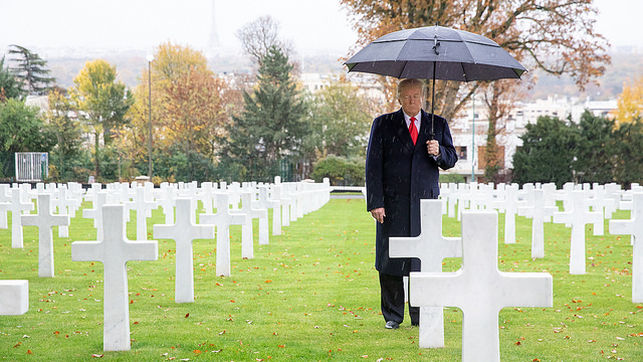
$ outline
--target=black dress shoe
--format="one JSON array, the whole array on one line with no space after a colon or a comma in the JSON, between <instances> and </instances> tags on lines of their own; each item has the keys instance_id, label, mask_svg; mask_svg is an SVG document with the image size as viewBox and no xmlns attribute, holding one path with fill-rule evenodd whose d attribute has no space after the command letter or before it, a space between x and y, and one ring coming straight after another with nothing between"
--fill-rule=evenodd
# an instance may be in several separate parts
<instances>
[{"instance_id":1,"label":"black dress shoe","mask_svg":"<svg viewBox=\"0 0 643 362\"><path fill-rule=\"evenodd\" d=\"M400 324L394 321L387 321L385 327L387 329L398 329Z\"/></svg>"},{"instance_id":2,"label":"black dress shoe","mask_svg":"<svg viewBox=\"0 0 643 362\"><path fill-rule=\"evenodd\" d=\"M414 326L419 326L419 322L412 322L411 325Z\"/></svg>"}]
</instances>

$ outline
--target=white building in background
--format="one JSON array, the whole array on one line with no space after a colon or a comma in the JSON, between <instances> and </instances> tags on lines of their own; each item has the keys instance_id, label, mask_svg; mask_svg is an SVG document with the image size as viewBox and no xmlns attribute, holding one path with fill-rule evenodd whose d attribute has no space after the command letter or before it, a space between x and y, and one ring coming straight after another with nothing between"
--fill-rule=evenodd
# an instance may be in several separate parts
<instances>
[{"instance_id":1,"label":"white building in background","mask_svg":"<svg viewBox=\"0 0 643 362\"><path fill-rule=\"evenodd\" d=\"M503 169L511 169L513 157L518 147L522 146L521 136L525 133L527 124L536 123L539 116L557 117L564 120L570 117L573 122L578 123L583 112L588 110L597 116L607 116L617 109L617 100L599 101L593 101L589 99L581 100L577 98L561 97L555 95L544 99L539 99L529 102L517 102L506 120L502 121L505 129L496 136L497 143L504 155L504 164L501 165ZM466 106L459 116L450 121L450 127L459 160L454 168L447 171L447 173L464 175L469 181L473 173L477 177L484 174L484 149L486 142L488 123L488 117L486 107L480 96L476 98L475 106L471 103ZM475 107L475 133L473 131L473 112Z\"/></svg>"},{"instance_id":2,"label":"white building in background","mask_svg":"<svg viewBox=\"0 0 643 362\"><path fill-rule=\"evenodd\" d=\"M376 76L365 74L358 74L328 73L324 74L318 73L302 73L299 78L305 89L312 93L314 93L326 87L331 83L340 80L340 76L345 76L346 80L358 88L358 94L363 95L369 98L381 100L383 103L385 100L385 96L380 83L377 82Z\"/></svg>"}]
</instances>

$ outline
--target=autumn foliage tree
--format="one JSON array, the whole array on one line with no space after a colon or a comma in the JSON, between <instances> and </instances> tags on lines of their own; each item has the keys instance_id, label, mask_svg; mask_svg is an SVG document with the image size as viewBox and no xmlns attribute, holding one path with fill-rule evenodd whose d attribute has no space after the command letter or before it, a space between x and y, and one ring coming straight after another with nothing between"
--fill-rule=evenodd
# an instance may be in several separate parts
<instances>
[{"instance_id":1,"label":"autumn foliage tree","mask_svg":"<svg viewBox=\"0 0 643 362\"><path fill-rule=\"evenodd\" d=\"M617 105L616 120L617 124L634 123L637 119L642 121L643 111L643 76L633 80L633 83L624 85L623 90L617 101Z\"/></svg>"},{"instance_id":2,"label":"autumn foliage tree","mask_svg":"<svg viewBox=\"0 0 643 362\"><path fill-rule=\"evenodd\" d=\"M133 101L131 93L126 89L125 84L117 80L116 67L101 59L87 62L74 79L74 86L70 90L75 109L79 111L79 115L94 134L94 150L95 172L96 176L100 176L101 172L100 163L101 158L100 151L101 138L105 147L111 143L115 131L124 125L127 121L125 116Z\"/></svg>"},{"instance_id":3,"label":"autumn foliage tree","mask_svg":"<svg viewBox=\"0 0 643 362\"><path fill-rule=\"evenodd\" d=\"M360 39L356 46L362 46L383 35L393 31L436 24L472 32L490 38L520 61L530 70L539 69L553 75L568 75L574 79L581 90L589 81L603 74L605 65L611 60L606 53L608 44L604 37L594 31L594 18L597 13L590 0L567 1L563 0L521 0L515 1L471 0L438 1L432 0L341 0L342 4L355 15L353 20ZM464 88L463 83L452 81L438 81L435 88L436 99L435 110L448 119L454 118L481 84ZM512 93L511 87L497 87L490 92L499 105L505 96ZM495 120L490 120L490 132L495 132ZM385 80L387 86L391 85L390 80ZM514 86L519 86L520 82L514 81Z\"/></svg>"},{"instance_id":4,"label":"autumn foliage tree","mask_svg":"<svg viewBox=\"0 0 643 362\"><path fill-rule=\"evenodd\" d=\"M202 53L190 48L166 42L158 47L151 65L154 174L166 179L201 180L212 176L213 165L217 158L218 146L217 140L223 136L224 126L229 120L229 107L234 104L232 91L226 81L216 76L207 66L207 61ZM149 118L148 91L148 70L145 68L140 82L134 92L136 100L130 112L133 125L121 134L126 150L127 156L141 171L146 167Z\"/></svg>"}]
</instances>

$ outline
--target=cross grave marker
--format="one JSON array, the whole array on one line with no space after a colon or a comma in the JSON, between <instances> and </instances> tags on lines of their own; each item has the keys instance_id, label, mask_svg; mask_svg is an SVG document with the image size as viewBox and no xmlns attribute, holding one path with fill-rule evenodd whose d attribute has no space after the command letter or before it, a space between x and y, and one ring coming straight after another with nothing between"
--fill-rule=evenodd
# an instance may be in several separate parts
<instances>
[{"instance_id":1,"label":"cross grave marker","mask_svg":"<svg viewBox=\"0 0 643 362\"><path fill-rule=\"evenodd\" d=\"M632 273L632 303L643 303L643 193L633 193L633 202L630 220L610 220L609 227L609 233L617 235L631 235L633 248Z\"/></svg>"},{"instance_id":2,"label":"cross grave marker","mask_svg":"<svg viewBox=\"0 0 643 362\"><path fill-rule=\"evenodd\" d=\"M176 243L176 266L175 289L175 303L190 303L194 302L193 252L192 242L196 239L214 239L214 229L213 225L196 225L193 221L193 206L194 200L189 198L178 198L176 201L176 222L172 225L153 225L153 236L157 239L173 239Z\"/></svg>"},{"instance_id":3,"label":"cross grave marker","mask_svg":"<svg viewBox=\"0 0 643 362\"><path fill-rule=\"evenodd\" d=\"M444 273L434 272L430 273L414 272L410 273L410 287L413 292L410 296L411 305L436 307L453 306L460 308L463 313L462 342L462 361L499 361L498 314L502 308L519 306L530 307L552 307L553 301L552 275L545 273L514 273L500 272L497 267L498 249L498 215L494 212L464 212L462 218L463 268L455 272Z\"/></svg>"},{"instance_id":4,"label":"cross grave marker","mask_svg":"<svg viewBox=\"0 0 643 362\"><path fill-rule=\"evenodd\" d=\"M70 221L68 215L54 215L51 213L50 202L51 194L42 194L38 196L38 213L33 215L21 215L23 226L36 226L39 230L39 245L38 250L39 260L38 275L41 277L54 277L54 258L53 245L52 226L69 225Z\"/></svg>"},{"instance_id":5,"label":"cross grave marker","mask_svg":"<svg viewBox=\"0 0 643 362\"><path fill-rule=\"evenodd\" d=\"M421 214L421 234L415 237L389 237L389 257L408 257L419 258L421 262L421 272L441 272L443 259L449 257L462 257L462 242L460 237L442 237L442 223L441 200L426 200L420 200ZM419 344L421 348L435 348L444 347L444 334L443 307L420 307L419 336ZM415 293L415 290L410 290L410 294Z\"/></svg>"},{"instance_id":6,"label":"cross grave marker","mask_svg":"<svg viewBox=\"0 0 643 362\"><path fill-rule=\"evenodd\" d=\"M131 260L158 260L158 245L156 241L129 241L126 236L123 205L104 205L102 209L102 223L104 227L104 237L97 241L79 241L72 243L72 261L98 261L104 263L104 326L103 347L104 351L121 351L130 350L129 306L128 297L127 262Z\"/></svg>"}]
</instances>

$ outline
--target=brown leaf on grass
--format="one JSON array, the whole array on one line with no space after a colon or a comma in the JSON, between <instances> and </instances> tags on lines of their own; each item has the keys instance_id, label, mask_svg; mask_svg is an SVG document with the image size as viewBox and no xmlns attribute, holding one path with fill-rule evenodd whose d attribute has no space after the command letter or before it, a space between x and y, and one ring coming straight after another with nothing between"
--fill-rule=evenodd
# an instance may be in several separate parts
<instances>
[{"instance_id":1,"label":"brown leaf on grass","mask_svg":"<svg viewBox=\"0 0 643 362\"><path fill-rule=\"evenodd\" d=\"M191 313L186 313L185 318L188 318L190 314Z\"/></svg>"},{"instance_id":2,"label":"brown leaf on grass","mask_svg":"<svg viewBox=\"0 0 643 362\"><path fill-rule=\"evenodd\" d=\"M285 348L285 345L283 344L278 345L279 348Z\"/></svg>"},{"instance_id":3,"label":"brown leaf on grass","mask_svg":"<svg viewBox=\"0 0 643 362\"><path fill-rule=\"evenodd\" d=\"M22 343L23 342L19 342L12 347L15 348L19 347Z\"/></svg>"},{"instance_id":4,"label":"brown leaf on grass","mask_svg":"<svg viewBox=\"0 0 643 362\"><path fill-rule=\"evenodd\" d=\"M519 346L522 344L520 343L522 342L518 341L514 343L516 344L515 345Z\"/></svg>"},{"instance_id":5,"label":"brown leaf on grass","mask_svg":"<svg viewBox=\"0 0 643 362\"><path fill-rule=\"evenodd\" d=\"M199 354L203 353L202 352L201 350L196 349L192 351L194 352L193 353L198 355Z\"/></svg>"},{"instance_id":6,"label":"brown leaf on grass","mask_svg":"<svg viewBox=\"0 0 643 362\"><path fill-rule=\"evenodd\" d=\"M29 354L33 354L33 353L29 348L26 353Z\"/></svg>"}]
</instances>

